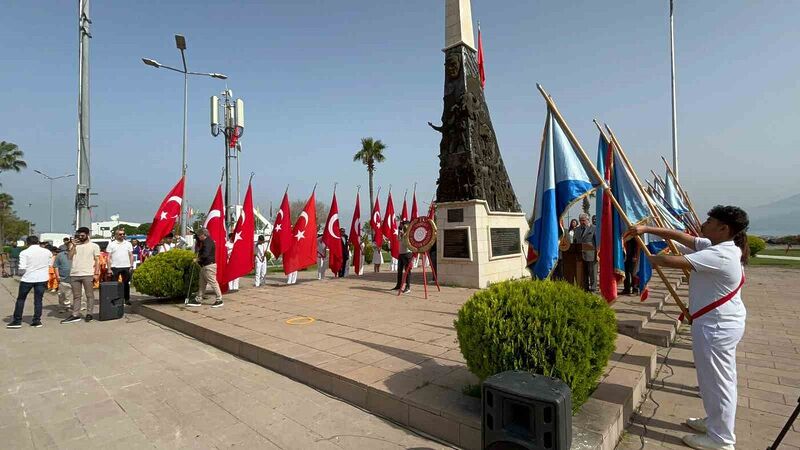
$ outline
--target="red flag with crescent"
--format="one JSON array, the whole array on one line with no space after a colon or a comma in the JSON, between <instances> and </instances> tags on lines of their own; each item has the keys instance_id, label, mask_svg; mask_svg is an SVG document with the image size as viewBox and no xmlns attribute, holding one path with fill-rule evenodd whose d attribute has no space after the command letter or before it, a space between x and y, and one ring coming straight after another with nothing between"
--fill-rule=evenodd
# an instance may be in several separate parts
<instances>
[{"instance_id":1,"label":"red flag with crescent","mask_svg":"<svg viewBox=\"0 0 800 450\"><path fill-rule=\"evenodd\" d=\"M290 205L288 197L288 191L284 196L278 212L275 218L275 222L270 240L270 252L277 258L284 254L291 246L293 242L291 233L292 229L291 218Z\"/></svg>"},{"instance_id":2,"label":"red flag with crescent","mask_svg":"<svg viewBox=\"0 0 800 450\"><path fill-rule=\"evenodd\" d=\"M211 206L205 220L204 226L209 232L209 238L213 240L215 244L215 260L217 268L216 275L216 279L222 292L225 293L228 289L228 280L226 279L227 257L226 241L227 237L227 233L225 225L225 210L223 201L221 184L217 191Z\"/></svg>"},{"instance_id":3,"label":"red flag with crescent","mask_svg":"<svg viewBox=\"0 0 800 450\"><path fill-rule=\"evenodd\" d=\"M404 196L404 201L401 210L401 216L400 214L401 221L408 221L409 219L407 205L406 199Z\"/></svg>"},{"instance_id":4,"label":"red flag with crescent","mask_svg":"<svg viewBox=\"0 0 800 450\"><path fill-rule=\"evenodd\" d=\"M146 239L146 246L153 248L168 234L173 231L176 221L180 214L184 193L184 179L183 176L166 196L160 205L154 217Z\"/></svg>"},{"instance_id":5,"label":"red flag with crescent","mask_svg":"<svg viewBox=\"0 0 800 450\"><path fill-rule=\"evenodd\" d=\"M313 191L303 210L294 225L291 238L293 241L291 248L284 255L284 273L287 275L292 272L304 269L316 263L317 243L317 238L316 234L317 228L315 202L315 195Z\"/></svg>"},{"instance_id":6,"label":"red flag with crescent","mask_svg":"<svg viewBox=\"0 0 800 450\"><path fill-rule=\"evenodd\" d=\"M254 269L255 261L255 243L254 239L255 233L255 220L252 193L252 184L249 184L244 200L242 209L234 229L234 239L233 246L226 270L226 277L229 281L246 275Z\"/></svg>"},{"instance_id":7,"label":"red flag with crescent","mask_svg":"<svg viewBox=\"0 0 800 450\"><path fill-rule=\"evenodd\" d=\"M380 209L379 198L376 197L370 221L370 225L373 232L374 237L374 241L377 247L380 248L383 242L383 237L381 229L381 214Z\"/></svg>"},{"instance_id":8,"label":"red flag with crescent","mask_svg":"<svg viewBox=\"0 0 800 450\"><path fill-rule=\"evenodd\" d=\"M354 270L356 274L359 274L361 269L361 261L360 261L362 249L361 248L361 228L362 230L360 214L360 201L358 193L357 194L354 211L349 234L349 239L353 247Z\"/></svg>"},{"instance_id":9,"label":"red flag with crescent","mask_svg":"<svg viewBox=\"0 0 800 450\"><path fill-rule=\"evenodd\" d=\"M338 274L342 268L343 262L342 235L341 237L338 209L336 194L334 193L328 217L327 218L323 234L322 241L328 248L329 252L329 267L334 274Z\"/></svg>"},{"instance_id":10,"label":"red flag with crescent","mask_svg":"<svg viewBox=\"0 0 800 450\"><path fill-rule=\"evenodd\" d=\"M381 231L386 239L388 239L390 243L390 251L393 258L398 258L399 254L399 245L397 224L394 215L394 210L391 192L389 192L383 223L381 227Z\"/></svg>"}]
</instances>

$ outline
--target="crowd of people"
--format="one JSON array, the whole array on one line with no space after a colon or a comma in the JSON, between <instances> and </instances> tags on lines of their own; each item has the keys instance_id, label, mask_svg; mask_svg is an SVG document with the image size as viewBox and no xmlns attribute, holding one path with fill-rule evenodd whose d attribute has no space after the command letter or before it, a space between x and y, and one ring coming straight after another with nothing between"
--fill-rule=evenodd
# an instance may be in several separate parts
<instances>
[{"instance_id":1,"label":"crowd of people","mask_svg":"<svg viewBox=\"0 0 800 450\"><path fill-rule=\"evenodd\" d=\"M34 235L26 237L25 249L13 243L3 270L5 276L15 276L21 274L19 290L12 319L7 328L20 328L22 323L22 312L29 292L34 292L34 315L31 322L32 327L41 327L42 304L44 293L48 290L57 294L60 314L70 314L60 322L64 324L93 321L94 316L95 290L105 281L120 281L125 304L130 306L130 281L134 270L150 256L184 246L181 240L169 233L156 247L151 249L137 239L127 240L124 229L115 230L111 240L98 243L90 239L90 230L86 227L80 227L72 237L65 237L57 248L52 241L41 241Z\"/></svg>"}]
</instances>

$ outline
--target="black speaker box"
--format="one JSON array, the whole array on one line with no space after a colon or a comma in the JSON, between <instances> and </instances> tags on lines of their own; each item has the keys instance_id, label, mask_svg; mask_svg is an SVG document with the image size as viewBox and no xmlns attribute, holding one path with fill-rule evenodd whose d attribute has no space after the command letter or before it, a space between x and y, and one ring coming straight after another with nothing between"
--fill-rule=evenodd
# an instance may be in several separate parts
<instances>
[{"instance_id":1,"label":"black speaker box","mask_svg":"<svg viewBox=\"0 0 800 450\"><path fill-rule=\"evenodd\" d=\"M124 316L124 303L123 284L115 281L113 282L104 282L100 283L100 293L99 316L100 321L120 319Z\"/></svg>"},{"instance_id":2,"label":"black speaker box","mask_svg":"<svg viewBox=\"0 0 800 450\"><path fill-rule=\"evenodd\" d=\"M572 430L571 391L561 380L524 371L508 371L487 378L482 385L482 441L484 449L497 450L568 450L571 445Z\"/></svg>"}]
</instances>

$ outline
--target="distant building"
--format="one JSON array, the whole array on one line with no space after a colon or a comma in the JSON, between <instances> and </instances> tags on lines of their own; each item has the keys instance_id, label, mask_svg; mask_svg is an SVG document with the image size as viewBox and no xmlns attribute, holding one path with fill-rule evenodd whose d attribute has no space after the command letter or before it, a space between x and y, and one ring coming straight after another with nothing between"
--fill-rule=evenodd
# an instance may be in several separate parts
<instances>
[{"instance_id":1,"label":"distant building","mask_svg":"<svg viewBox=\"0 0 800 450\"><path fill-rule=\"evenodd\" d=\"M111 238L113 230L121 225L127 225L137 227L142 224L121 220L119 219L119 215L112 215L109 221L92 222L91 227L91 232L92 236L100 236L104 238Z\"/></svg>"}]
</instances>

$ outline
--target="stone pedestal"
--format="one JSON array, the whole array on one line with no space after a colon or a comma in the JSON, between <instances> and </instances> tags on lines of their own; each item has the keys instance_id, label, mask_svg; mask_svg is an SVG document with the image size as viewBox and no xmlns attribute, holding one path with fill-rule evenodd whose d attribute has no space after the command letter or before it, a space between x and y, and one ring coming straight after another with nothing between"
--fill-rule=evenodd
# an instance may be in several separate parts
<instances>
[{"instance_id":1,"label":"stone pedestal","mask_svg":"<svg viewBox=\"0 0 800 450\"><path fill-rule=\"evenodd\" d=\"M437 203L436 220L438 229L437 244L437 263L439 280L443 285L476 288L485 288L490 284L506 280L531 277L526 265L527 244L524 238L529 226L523 212L491 212L485 200L469 200L465 201Z\"/></svg>"}]
</instances>

